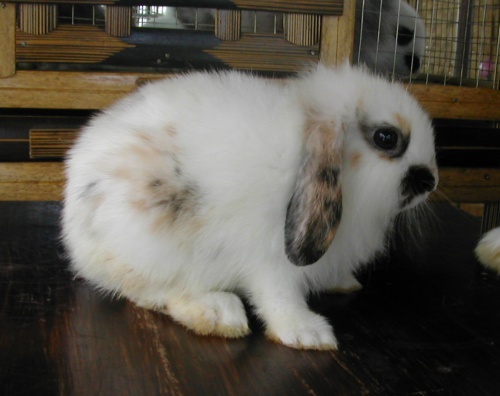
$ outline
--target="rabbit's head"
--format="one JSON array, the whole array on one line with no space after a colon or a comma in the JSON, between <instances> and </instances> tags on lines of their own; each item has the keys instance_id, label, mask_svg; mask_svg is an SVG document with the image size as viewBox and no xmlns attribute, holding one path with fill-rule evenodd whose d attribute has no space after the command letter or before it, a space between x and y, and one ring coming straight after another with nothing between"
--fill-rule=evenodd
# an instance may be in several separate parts
<instances>
[{"instance_id":1,"label":"rabbit's head","mask_svg":"<svg viewBox=\"0 0 500 396\"><path fill-rule=\"evenodd\" d=\"M371 250L381 250L379 236L384 235L397 214L421 203L436 188L438 180L432 124L428 116L402 86L390 83L381 78L374 78L360 69L345 67L337 71L334 79L329 74L333 72L321 66L306 79L302 89L303 100L310 109L304 135L305 151L293 194L288 205L285 230L285 245L289 260L298 265L314 264L326 251L342 229L343 241L362 248L366 244L372 244ZM343 99L328 97L332 92L338 92Z\"/></svg>"},{"instance_id":2,"label":"rabbit's head","mask_svg":"<svg viewBox=\"0 0 500 396\"><path fill-rule=\"evenodd\" d=\"M357 0L356 39L354 56L357 61L364 64L373 70L385 74L393 74L399 77L403 77L418 73L421 70L425 48L425 41L426 35L424 23L415 10L404 1L400 0Z\"/></svg>"}]
</instances>

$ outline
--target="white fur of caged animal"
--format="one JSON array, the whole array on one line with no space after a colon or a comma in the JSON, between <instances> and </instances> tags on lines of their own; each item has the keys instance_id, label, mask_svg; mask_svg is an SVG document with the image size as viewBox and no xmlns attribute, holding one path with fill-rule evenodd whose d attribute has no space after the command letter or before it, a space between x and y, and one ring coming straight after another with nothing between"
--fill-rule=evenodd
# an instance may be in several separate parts
<instances>
[{"instance_id":1,"label":"white fur of caged animal","mask_svg":"<svg viewBox=\"0 0 500 396\"><path fill-rule=\"evenodd\" d=\"M415 9L403 0L357 0L356 7L355 39L354 50L354 63L364 64L372 70L385 75L401 78L419 73L422 69L426 38L425 25ZM206 25L213 25L215 18L215 10L207 9L183 8L177 8L177 16L180 22L186 24L195 20ZM259 28L266 31L276 30L282 32L283 26L276 26L275 14L270 12L259 12ZM243 13L242 20L243 29L253 28L254 24L252 13Z\"/></svg>"},{"instance_id":2,"label":"white fur of caged animal","mask_svg":"<svg viewBox=\"0 0 500 396\"><path fill-rule=\"evenodd\" d=\"M298 78L282 83L237 72L183 74L146 85L94 118L83 130L66 161L67 182L63 213L63 238L74 271L101 291L128 298L142 307L160 310L196 333L240 338L250 332L241 298L246 298L265 325L268 338L293 348L332 349L338 347L330 322L307 307L307 295L324 290L360 288L353 272L386 248L386 237L397 215L421 203L436 187L438 179L431 120L404 88L349 65L334 70L320 65Z\"/></svg>"},{"instance_id":3,"label":"white fur of caged animal","mask_svg":"<svg viewBox=\"0 0 500 396\"><path fill-rule=\"evenodd\" d=\"M426 32L424 23L414 8L404 1L398 0L357 0L357 10L354 54L355 60L366 65L373 70L386 75L404 77L418 73L422 68L425 49Z\"/></svg>"}]
</instances>

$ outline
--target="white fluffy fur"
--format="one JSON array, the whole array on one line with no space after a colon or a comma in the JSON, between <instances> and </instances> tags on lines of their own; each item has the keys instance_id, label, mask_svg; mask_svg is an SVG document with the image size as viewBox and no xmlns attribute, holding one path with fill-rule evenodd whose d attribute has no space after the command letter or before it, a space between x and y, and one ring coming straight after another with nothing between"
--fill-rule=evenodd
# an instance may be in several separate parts
<instances>
[{"instance_id":1,"label":"white fluffy fur","mask_svg":"<svg viewBox=\"0 0 500 396\"><path fill-rule=\"evenodd\" d=\"M385 249L385 236L400 208L400 183L410 165L424 165L430 168L437 179L432 128L429 118L404 88L347 65L336 70L320 66L298 79L283 83L234 72L188 74L149 84L114 105L90 122L70 152L66 164L67 182L63 214L63 237L75 272L102 290L126 297L141 306L163 311L197 333L239 337L249 333L245 311L238 295L247 298L265 324L269 338L296 348L331 349L337 345L331 326L325 318L310 311L306 302L308 293L334 289L351 289L361 287L351 273ZM293 266L286 257L284 246L284 225L287 208L304 154L305 127L312 120L336 126L343 153L341 180L343 210L340 224L331 247L317 263L306 267ZM400 158L385 158L362 138L360 122L364 125L390 125L411 130L411 139L406 153ZM413 204L423 201L428 194L421 194Z\"/></svg>"},{"instance_id":2,"label":"white fluffy fur","mask_svg":"<svg viewBox=\"0 0 500 396\"><path fill-rule=\"evenodd\" d=\"M372 70L382 73L402 77L417 73L421 70L424 55L426 34L424 23L415 10L406 1L396 0L357 0L357 11L355 45L354 57ZM414 34L413 39L404 45L399 45L396 40L398 32L401 32L404 27ZM413 56L413 61L404 58Z\"/></svg>"},{"instance_id":3,"label":"white fluffy fur","mask_svg":"<svg viewBox=\"0 0 500 396\"><path fill-rule=\"evenodd\" d=\"M488 231L482 238L478 244L475 251L477 256L479 260L482 264L500 274L500 227Z\"/></svg>"}]
</instances>

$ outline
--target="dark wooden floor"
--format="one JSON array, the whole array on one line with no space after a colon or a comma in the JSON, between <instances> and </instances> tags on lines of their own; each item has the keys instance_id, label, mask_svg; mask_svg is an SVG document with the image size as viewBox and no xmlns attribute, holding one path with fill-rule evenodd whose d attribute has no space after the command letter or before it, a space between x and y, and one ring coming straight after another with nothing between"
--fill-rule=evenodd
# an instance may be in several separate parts
<instances>
[{"instance_id":1,"label":"dark wooden floor","mask_svg":"<svg viewBox=\"0 0 500 396\"><path fill-rule=\"evenodd\" d=\"M352 295L325 295L310 302L314 309L332 319L341 347L337 353L297 351L266 341L258 321L252 320L253 336L235 341L193 335L166 317L134 306L126 301L115 301L102 297L67 272L58 237L58 220L61 206L57 203L2 203L0 208L0 394L7 395L276 395L500 395L500 280L479 268L471 252L479 233L479 221L448 207L439 207L435 221L418 248L412 248L409 254L399 247L390 260L383 260L360 275L366 288Z\"/></svg>"}]
</instances>

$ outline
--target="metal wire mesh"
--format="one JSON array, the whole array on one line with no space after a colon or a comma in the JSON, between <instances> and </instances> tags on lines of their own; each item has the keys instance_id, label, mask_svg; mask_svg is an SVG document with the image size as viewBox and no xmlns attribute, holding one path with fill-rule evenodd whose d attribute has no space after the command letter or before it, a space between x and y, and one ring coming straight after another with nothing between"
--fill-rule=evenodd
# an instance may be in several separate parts
<instances>
[{"instance_id":1,"label":"metal wire mesh","mask_svg":"<svg viewBox=\"0 0 500 396\"><path fill-rule=\"evenodd\" d=\"M500 0L410 0L409 3L416 9L426 25L426 47L424 67L422 72L427 83L432 82L451 83L459 85L491 86L498 89L499 75L499 62Z\"/></svg>"}]
</instances>

